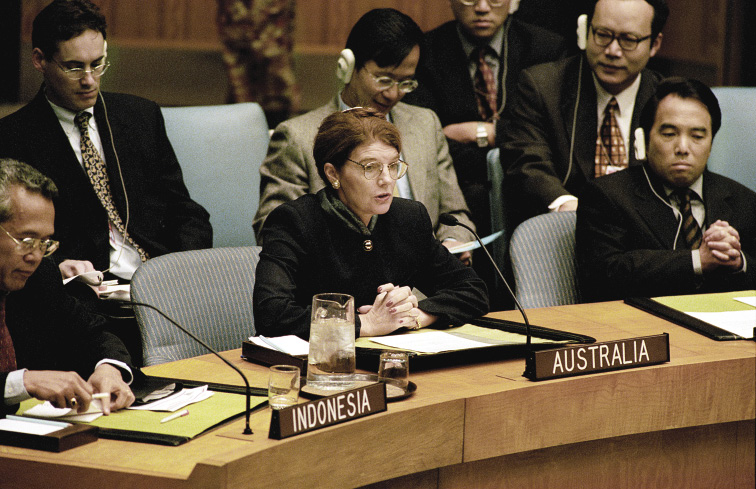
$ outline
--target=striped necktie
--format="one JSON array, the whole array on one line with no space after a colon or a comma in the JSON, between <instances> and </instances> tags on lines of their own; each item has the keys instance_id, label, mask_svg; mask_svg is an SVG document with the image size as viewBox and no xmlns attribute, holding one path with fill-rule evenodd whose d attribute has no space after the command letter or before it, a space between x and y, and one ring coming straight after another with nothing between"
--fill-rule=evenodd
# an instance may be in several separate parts
<instances>
[{"instance_id":1,"label":"striped necktie","mask_svg":"<svg viewBox=\"0 0 756 489\"><path fill-rule=\"evenodd\" d=\"M696 195L693 191L688 188L677 189L673 192L678 199L682 222L681 238L683 242L688 249L698 249L702 241L702 230L692 213L691 204L691 198Z\"/></svg>"},{"instance_id":2,"label":"striped necktie","mask_svg":"<svg viewBox=\"0 0 756 489\"><path fill-rule=\"evenodd\" d=\"M149 257L145 250L134 241L127 231L113 201L109 181L104 162L91 140L88 131L91 114L85 110L76 115L74 122L80 130L81 138L81 149L83 165L96 194L106 211L110 221L129 244L133 246L139 254L142 261L146 261Z\"/></svg>"}]
</instances>

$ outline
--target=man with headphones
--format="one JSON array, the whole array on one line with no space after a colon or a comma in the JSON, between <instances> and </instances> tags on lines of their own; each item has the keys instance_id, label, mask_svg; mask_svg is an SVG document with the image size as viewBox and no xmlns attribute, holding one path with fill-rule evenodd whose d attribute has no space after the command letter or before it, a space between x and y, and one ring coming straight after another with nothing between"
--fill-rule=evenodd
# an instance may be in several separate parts
<instances>
[{"instance_id":1,"label":"man with headphones","mask_svg":"<svg viewBox=\"0 0 756 489\"><path fill-rule=\"evenodd\" d=\"M261 233L266 216L279 205L309 193L315 193L326 185L318 174L312 152L315 136L323 119L333 112L359 106L369 106L384 114L400 131L402 139L402 158L408 165L407 175L397 181L399 196L416 200L424 204L431 218L437 238L449 247L475 238L460 226L448 226L438 222L439 214L450 213L467 225L474 226L458 184L451 157L437 116L430 110L401 103L402 98L418 86L414 78L420 55L422 32L411 18L394 9L374 9L362 16L352 28L338 63L337 75L344 86L343 91L327 104L310 112L281 123L272 134L267 156L261 167L260 203L253 224L258 243L262 244ZM464 261L469 261L471 253L465 252L459 256Z\"/></svg>"},{"instance_id":2,"label":"man with headphones","mask_svg":"<svg viewBox=\"0 0 756 489\"><path fill-rule=\"evenodd\" d=\"M661 47L663 27L670 12L665 0L597 0L590 15L580 17L578 24L578 45L585 52L566 59L532 67L523 71L518 82L518 94L514 104L507 104L502 131L501 160L505 168L504 193L507 200L506 210L513 226L532 216L552 211L576 210L583 187L594 178L638 163L633 154L633 132L637 126L642 107L654 92L661 76L645 68L649 60Z\"/></svg>"},{"instance_id":3,"label":"man with headphones","mask_svg":"<svg viewBox=\"0 0 756 489\"><path fill-rule=\"evenodd\" d=\"M642 164L593 181L584 188L577 214L576 251L582 299L591 301L756 289L756 193L735 181L708 171L706 167L714 137L721 124L721 113L718 102L712 91L701 82L679 78L670 78L661 82L656 93L646 104L642 112L638 140L638 158L647 160Z\"/></svg>"},{"instance_id":4,"label":"man with headphones","mask_svg":"<svg viewBox=\"0 0 756 489\"><path fill-rule=\"evenodd\" d=\"M429 108L436 112L444 129L460 185L479 233L485 236L491 232L489 190L486 155L495 144L498 122L505 105L512 102L518 75L523 68L561 58L566 50L565 40L548 30L519 20L512 15L518 8L520 0L448 0L455 19L425 33L426 50L417 71L418 89L404 97L405 102ZM491 72L491 99L484 87L484 72Z\"/></svg>"},{"instance_id":5,"label":"man with headphones","mask_svg":"<svg viewBox=\"0 0 756 489\"><path fill-rule=\"evenodd\" d=\"M179 164L167 137L160 109L155 103L135 96L100 92L100 81L110 65L107 57L106 22L98 8L87 0L55 0L41 11L34 20L32 36L32 63L45 80L36 97L24 107L0 121L0 155L25 161L52 179L59 189L55 219L56 238L61 244L56 257L64 279L91 270L109 271L116 277L128 280L144 259L171 252L212 247L212 232L208 212L189 197Z\"/></svg>"}]
</instances>

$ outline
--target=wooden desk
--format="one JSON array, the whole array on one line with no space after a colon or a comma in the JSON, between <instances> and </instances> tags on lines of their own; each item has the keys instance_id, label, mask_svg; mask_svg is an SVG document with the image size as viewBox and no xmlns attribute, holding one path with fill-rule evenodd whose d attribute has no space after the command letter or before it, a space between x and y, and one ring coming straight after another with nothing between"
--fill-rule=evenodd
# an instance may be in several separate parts
<instances>
[{"instance_id":1,"label":"wooden desk","mask_svg":"<svg viewBox=\"0 0 756 489\"><path fill-rule=\"evenodd\" d=\"M419 390L408 400L390 404L387 412L281 441L268 439L269 409L258 410L252 417L253 436L242 437L243 420L233 421L184 445L172 447L104 440L59 454L0 446L0 488L24 488L57 486L83 488L235 488L240 487L315 488L357 487L372 484L373 488L602 487L755 487L756 343L748 341L716 342L619 302L529 310L532 324L591 335L600 341L669 332L672 362L657 366L534 383L523 378L524 363L522 359L410 373ZM239 384L236 374L213 357L205 356L145 369L151 374ZM239 350L223 353L243 369L254 385L264 386L268 374L264 368L239 360ZM516 312L496 313L498 317L517 320Z\"/></svg>"}]
</instances>

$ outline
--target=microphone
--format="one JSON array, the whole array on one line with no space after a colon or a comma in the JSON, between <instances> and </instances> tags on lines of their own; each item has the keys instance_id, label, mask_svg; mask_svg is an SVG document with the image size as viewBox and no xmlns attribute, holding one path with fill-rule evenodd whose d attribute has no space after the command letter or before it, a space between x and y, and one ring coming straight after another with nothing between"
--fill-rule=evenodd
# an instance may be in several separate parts
<instances>
[{"instance_id":1,"label":"microphone","mask_svg":"<svg viewBox=\"0 0 756 489\"><path fill-rule=\"evenodd\" d=\"M526 344L529 349L531 345L531 337L530 324L526 315L516 296L507 282L492 256L482 242L477 232L467 225L461 222L454 216L448 213L444 213L439 216L439 223L450 226L461 226L469 231L474 235L480 246L484 251L490 262L493 266L499 277L505 285L509 293L513 299L524 320L526 327L526 333L527 337Z\"/></svg>"},{"instance_id":2,"label":"microphone","mask_svg":"<svg viewBox=\"0 0 756 489\"><path fill-rule=\"evenodd\" d=\"M146 307L155 311L195 341L200 344L234 370L242 377L246 386L246 408L245 412L246 420L246 425L243 434L248 435L253 434L250 425L251 388L245 375L235 366L222 356L214 349L198 337L183 327L158 308L150 304L139 302L130 301L125 303L135 306L141 306Z\"/></svg>"}]
</instances>

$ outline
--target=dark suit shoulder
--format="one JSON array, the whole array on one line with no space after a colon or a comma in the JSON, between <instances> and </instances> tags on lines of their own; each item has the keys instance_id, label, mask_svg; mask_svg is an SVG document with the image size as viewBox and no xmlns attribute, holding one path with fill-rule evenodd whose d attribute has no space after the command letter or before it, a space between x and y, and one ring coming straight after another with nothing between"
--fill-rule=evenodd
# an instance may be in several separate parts
<instances>
[{"instance_id":1,"label":"dark suit shoulder","mask_svg":"<svg viewBox=\"0 0 756 489\"><path fill-rule=\"evenodd\" d=\"M512 22L509 33L510 39L520 38L522 45L527 46L527 64L523 67L552 61L563 56L567 48L565 39L560 35L542 27L519 20L515 18Z\"/></svg>"}]
</instances>

